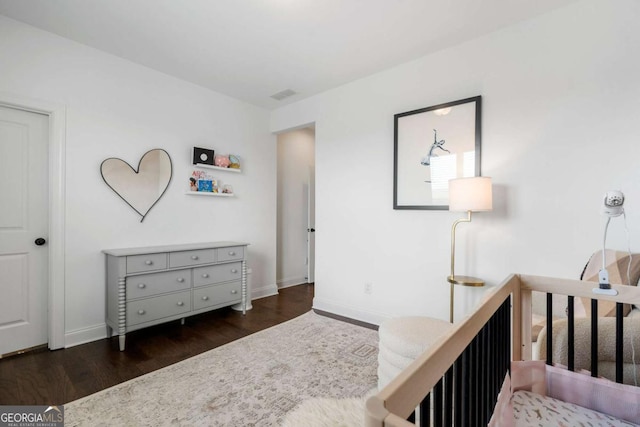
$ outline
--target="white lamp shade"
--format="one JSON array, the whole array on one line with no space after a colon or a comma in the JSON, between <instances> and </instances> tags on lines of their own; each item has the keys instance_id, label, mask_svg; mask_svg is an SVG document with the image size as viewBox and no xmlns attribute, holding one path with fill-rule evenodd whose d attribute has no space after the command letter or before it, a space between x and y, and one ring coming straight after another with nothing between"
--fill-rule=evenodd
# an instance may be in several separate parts
<instances>
[{"instance_id":1,"label":"white lamp shade","mask_svg":"<svg viewBox=\"0 0 640 427\"><path fill-rule=\"evenodd\" d=\"M454 179L449 181L449 211L492 211L492 186L490 177L471 177Z\"/></svg>"}]
</instances>

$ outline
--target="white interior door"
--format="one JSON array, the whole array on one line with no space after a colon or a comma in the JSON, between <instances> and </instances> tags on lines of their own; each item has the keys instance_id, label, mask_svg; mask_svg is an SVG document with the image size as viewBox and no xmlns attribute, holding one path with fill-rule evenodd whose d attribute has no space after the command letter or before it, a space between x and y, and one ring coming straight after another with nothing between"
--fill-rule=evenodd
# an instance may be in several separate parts
<instances>
[{"instance_id":1,"label":"white interior door","mask_svg":"<svg viewBox=\"0 0 640 427\"><path fill-rule=\"evenodd\" d=\"M307 207L307 279L307 283L314 283L315 281L314 273L315 267L315 172L313 167L309 167L309 176L308 183L309 181L307 196L308 194Z\"/></svg>"},{"instance_id":2,"label":"white interior door","mask_svg":"<svg viewBox=\"0 0 640 427\"><path fill-rule=\"evenodd\" d=\"M46 243L48 236L48 136L49 116L0 106L0 355L47 343L48 250Z\"/></svg>"}]
</instances>

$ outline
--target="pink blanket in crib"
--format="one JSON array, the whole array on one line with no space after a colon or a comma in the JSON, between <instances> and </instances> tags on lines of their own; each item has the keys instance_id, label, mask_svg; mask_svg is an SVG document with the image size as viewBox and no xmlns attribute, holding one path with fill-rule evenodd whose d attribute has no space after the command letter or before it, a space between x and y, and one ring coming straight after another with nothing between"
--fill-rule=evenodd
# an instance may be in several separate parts
<instances>
[{"instance_id":1,"label":"pink blanket in crib","mask_svg":"<svg viewBox=\"0 0 640 427\"><path fill-rule=\"evenodd\" d=\"M587 371L577 372L572 372L560 367L546 365L543 361L521 361L511 363L511 376L507 375L498 399L490 425L495 427L502 426L516 426L512 401L513 394L522 390L579 406L594 411L614 417L620 420L640 425L640 388L628 385L619 384L603 378L593 378Z\"/></svg>"}]
</instances>

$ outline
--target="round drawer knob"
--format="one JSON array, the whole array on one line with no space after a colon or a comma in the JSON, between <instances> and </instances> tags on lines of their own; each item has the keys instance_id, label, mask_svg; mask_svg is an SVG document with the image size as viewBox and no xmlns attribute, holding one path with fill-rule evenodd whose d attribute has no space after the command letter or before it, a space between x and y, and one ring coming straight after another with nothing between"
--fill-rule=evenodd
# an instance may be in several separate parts
<instances>
[{"instance_id":1,"label":"round drawer knob","mask_svg":"<svg viewBox=\"0 0 640 427\"><path fill-rule=\"evenodd\" d=\"M204 296L203 295L202 300L205 301L209 300L209 297L208 296Z\"/></svg>"},{"instance_id":2,"label":"round drawer knob","mask_svg":"<svg viewBox=\"0 0 640 427\"><path fill-rule=\"evenodd\" d=\"M194 255L190 257L192 258L190 259L194 260L198 260L200 258L196 255Z\"/></svg>"},{"instance_id":3,"label":"round drawer knob","mask_svg":"<svg viewBox=\"0 0 640 427\"><path fill-rule=\"evenodd\" d=\"M205 273L200 276L203 278L209 278L209 274Z\"/></svg>"},{"instance_id":4,"label":"round drawer knob","mask_svg":"<svg viewBox=\"0 0 640 427\"><path fill-rule=\"evenodd\" d=\"M140 315L142 315L146 314L146 311L141 309L140 311L139 309L137 313Z\"/></svg>"},{"instance_id":5,"label":"round drawer knob","mask_svg":"<svg viewBox=\"0 0 640 427\"><path fill-rule=\"evenodd\" d=\"M146 288L146 284L142 283L140 283L136 286L138 286L138 288L142 289Z\"/></svg>"},{"instance_id":6,"label":"round drawer knob","mask_svg":"<svg viewBox=\"0 0 640 427\"><path fill-rule=\"evenodd\" d=\"M229 256L234 256L237 254L233 251L230 251L229 254Z\"/></svg>"},{"instance_id":7,"label":"round drawer knob","mask_svg":"<svg viewBox=\"0 0 640 427\"><path fill-rule=\"evenodd\" d=\"M180 283L182 283L186 280L185 279L181 277L176 280Z\"/></svg>"},{"instance_id":8,"label":"round drawer knob","mask_svg":"<svg viewBox=\"0 0 640 427\"><path fill-rule=\"evenodd\" d=\"M239 271L237 269L233 269L230 271L234 274L235 274Z\"/></svg>"},{"instance_id":9,"label":"round drawer knob","mask_svg":"<svg viewBox=\"0 0 640 427\"><path fill-rule=\"evenodd\" d=\"M238 291L234 289L234 290L231 291L231 294L237 294L238 292Z\"/></svg>"},{"instance_id":10,"label":"round drawer knob","mask_svg":"<svg viewBox=\"0 0 640 427\"><path fill-rule=\"evenodd\" d=\"M178 302L177 303L178 306L183 306L184 304L184 302L180 301Z\"/></svg>"},{"instance_id":11,"label":"round drawer knob","mask_svg":"<svg viewBox=\"0 0 640 427\"><path fill-rule=\"evenodd\" d=\"M151 260L147 260L146 259L145 264L149 266L152 265L153 265L153 261Z\"/></svg>"}]
</instances>

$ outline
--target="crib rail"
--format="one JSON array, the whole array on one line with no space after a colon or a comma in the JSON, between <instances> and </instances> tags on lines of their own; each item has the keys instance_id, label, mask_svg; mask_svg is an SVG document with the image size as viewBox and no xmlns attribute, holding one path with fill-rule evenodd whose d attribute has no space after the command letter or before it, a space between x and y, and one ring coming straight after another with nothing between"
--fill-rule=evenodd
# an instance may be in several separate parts
<instances>
[{"instance_id":1,"label":"crib rail","mask_svg":"<svg viewBox=\"0 0 640 427\"><path fill-rule=\"evenodd\" d=\"M416 425L408 420L417 406L427 415L433 410L433 416L424 416L418 422L420 426L441 425L462 425L466 426L486 425L498 391L495 384L501 384L507 371L509 360L529 360L531 356L531 310L532 292L543 292L549 295L563 295L569 297L569 301L576 297L591 298L596 305L598 299L618 302L618 315L623 302L640 305L640 289L628 286L610 285L619 292L617 296L597 295L590 292L595 283L526 275L511 275L485 297L474 312L453 327L445 337L424 353L384 388L367 400L365 418L367 427L397 426L402 427ZM490 362L489 357L492 351L498 358L507 357L507 361L498 363L487 369L485 365ZM618 321L619 335L616 346L622 347L622 322ZM505 338L498 326L512 326L512 330ZM551 331L547 335L547 353L551 353ZM592 320L592 330L597 331L597 315ZM548 308L546 324L551 325L552 317ZM597 370L597 351L591 355ZM597 332L591 342L597 347ZM549 308L553 297L548 295L547 300ZM572 317L572 303L569 307L569 317ZM474 378L475 372L480 372L480 377Z\"/></svg>"},{"instance_id":2,"label":"crib rail","mask_svg":"<svg viewBox=\"0 0 640 427\"><path fill-rule=\"evenodd\" d=\"M545 277L529 276L521 276L521 304L526 310L530 308L531 291L545 292L547 301L546 318L546 364L560 363L565 364L569 370L573 371L576 354L575 349L576 345L575 334L579 327L583 327L590 322L590 364L580 368L590 370L593 377L599 376L599 353L601 349L598 343L599 337L604 332L599 330L599 322L614 326L611 322L614 318L605 318L594 316L587 318L576 319L574 309L576 298L586 298L591 300L590 305L591 313L597 313L599 301L611 301L616 303L615 328L615 374L605 376L619 383L623 383L624 328L623 303L638 305L640 301L640 289L634 286L610 285L618 291L618 295L613 296L593 294L592 289L598 285L592 282L570 281ZM560 297L563 302L566 296L567 306L567 317L560 322L566 322L566 338L567 356L566 361L553 360L553 346L556 322L554 322L552 315L553 300ZM531 330L529 321L532 317L527 314L523 316L523 330ZM531 340L523 340L523 354L531 354L530 348Z\"/></svg>"},{"instance_id":3,"label":"crib rail","mask_svg":"<svg viewBox=\"0 0 640 427\"><path fill-rule=\"evenodd\" d=\"M487 296L475 311L453 327L445 337L424 353L376 395L367 400L366 426L370 427L393 426L401 427L415 425L407 420L414 410L429 394L434 387L435 400L438 407L441 399L437 399L439 384L453 366L455 361L473 363L467 368L477 374L479 366L477 359L478 346L477 339L481 332L499 310L509 299L518 284L518 276L511 276ZM457 388L453 385L453 400L462 403L464 387ZM475 381L472 389L468 388L467 399L481 395L476 388L482 383ZM476 414L482 403L474 399L464 403ZM439 407L434 409L435 418L438 419ZM423 416L423 426L430 417ZM452 383L445 379L445 384L455 384L455 379ZM422 404L423 409L428 405Z\"/></svg>"}]
</instances>

